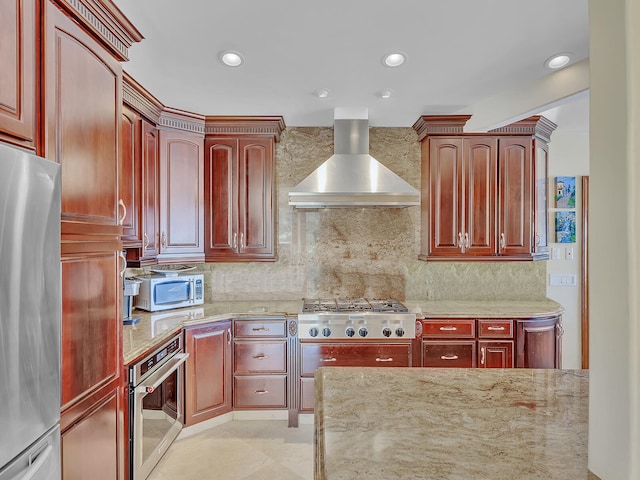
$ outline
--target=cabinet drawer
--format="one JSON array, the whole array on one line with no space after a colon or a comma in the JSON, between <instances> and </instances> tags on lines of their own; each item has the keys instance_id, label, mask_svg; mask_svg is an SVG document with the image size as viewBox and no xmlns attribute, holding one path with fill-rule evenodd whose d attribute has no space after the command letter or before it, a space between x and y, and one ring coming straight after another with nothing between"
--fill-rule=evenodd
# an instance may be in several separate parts
<instances>
[{"instance_id":1,"label":"cabinet drawer","mask_svg":"<svg viewBox=\"0 0 640 480\"><path fill-rule=\"evenodd\" d=\"M263 320L234 320L234 338L287 338L287 323L285 319L274 320L270 319Z\"/></svg>"},{"instance_id":2,"label":"cabinet drawer","mask_svg":"<svg viewBox=\"0 0 640 480\"><path fill-rule=\"evenodd\" d=\"M431 319L429 320L423 320L423 338L435 337L442 338L448 337L465 338L475 338L475 319Z\"/></svg>"},{"instance_id":3,"label":"cabinet drawer","mask_svg":"<svg viewBox=\"0 0 640 480\"><path fill-rule=\"evenodd\" d=\"M478 338L513 338L513 320L505 319L478 319Z\"/></svg>"},{"instance_id":4,"label":"cabinet drawer","mask_svg":"<svg viewBox=\"0 0 640 480\"><path fill-rule=\"evenodd\" d=\"M405 367L411 366L411 344L325 344L309 343L301 345L301 354L302 360L301 371L302 375L312 375L317 368L328 366L344 366Z\"/></svg>"},{"instance_id":5,"label":"cabinet drawer","mask_svg":"<svg viewBox=\"0 0 640 480\"><path fill-rule=\"evenodd\" d=\"M234 408L253 408L257 407L270 408L286 408L287 388L286 375L261 375L257 376L238 376L234 377Z\"/></svg>"},{"instance_id":6,"label":"cabinet drawer","mask_svg":"<svg viewBox=\"0 0 640 480\"><path fill-rule=\"evenodd\" d=\"M236 341L234 344L234 373L251 373L255 372L262 373L286 373L287 369L287 346L286 341L256 342L244 341Z\"/></svg>"},{"instance_id":7,"label":"cabinet drawer","mask_svg":"<svg viewBox=\"0 0 640 480\"><path fill-rule=\"evenodd\" d=\"M423 343L423 367L444 367L467 368L476 367L476 341L425 341Z\"/></svg>"}]
</instances>

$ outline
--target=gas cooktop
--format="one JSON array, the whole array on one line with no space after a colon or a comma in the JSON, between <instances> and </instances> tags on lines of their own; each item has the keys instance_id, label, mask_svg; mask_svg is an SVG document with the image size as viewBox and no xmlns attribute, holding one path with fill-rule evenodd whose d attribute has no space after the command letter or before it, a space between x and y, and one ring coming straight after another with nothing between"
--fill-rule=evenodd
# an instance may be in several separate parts
<instances>
[{"instance_id":1,"label":"gas cooktop","mask_svg":"<svg viewBox=\"0 0 640 480\"><path fill-rule=\"evenodd\" d=\"M358 340L364 339L397 340L401 338L410 339L415 337L415 325L416 315L409 312L407 307L395 299L381 299L347 298L328 299L324 298L312 299L304 298L301 311L298 316L299 326L299 338L304 339L343 339Z\"/></svg>"}]
</instances>

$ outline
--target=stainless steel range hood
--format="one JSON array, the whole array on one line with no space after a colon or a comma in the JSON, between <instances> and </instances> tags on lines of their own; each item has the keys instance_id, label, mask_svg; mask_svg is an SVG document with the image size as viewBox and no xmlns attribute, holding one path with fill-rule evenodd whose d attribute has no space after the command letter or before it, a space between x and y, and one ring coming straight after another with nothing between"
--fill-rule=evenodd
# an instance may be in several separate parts
<instances>
[{"instance_id":1,"label":"stainless steel range hood","mask_svg":"<svg viewBox=\"0 0 640 480\"><path fill-rule=\"evenodd\" d=\"M299 208L315 208L382 207L401 208L420 204L420 192L413 187L369 154L368 109L336 109L334 115L334 154L299 184L289 192L289 205Z\"/></svg>"}]
</instances>

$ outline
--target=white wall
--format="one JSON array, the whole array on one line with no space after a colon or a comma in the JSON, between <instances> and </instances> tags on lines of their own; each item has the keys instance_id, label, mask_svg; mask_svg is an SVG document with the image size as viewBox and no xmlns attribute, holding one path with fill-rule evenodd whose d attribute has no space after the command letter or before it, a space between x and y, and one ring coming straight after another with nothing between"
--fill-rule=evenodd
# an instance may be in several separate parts
<instances>
[{"instance_id":1,"label":"white wall","mask_svg":"<svg viewBox=\"0 0 640 480\"><path fill-rule=\"evenodd\" d=\"M637 26L640 22L640 8L637 0L590 0L590 53L591 63L590 122L590 255L590 402L589 425L589 466L594 473L604 480L637 480L640 476L640 403L638 395L640 388L640 352L638 281L640 266L638 259L638 231L640 227L638 196L638 163L640 135L640 33Z\"/></svg>"},{"instance_id":2,"label":"white wall","mask_svg":"<svg viewBox=\"0 0 640 480\"><path fill-rule=\"evenodd\" d=\"M564 308L563 321L564 333L562 341L562 367L568 369L581 369L581 299L579 285L573 286L549 286L549 275L554 274L570 274L575 275L579 283L580 278L582 246L581 238L582 234L582 210L581 206L582 198L582 189L581 182L582 176L589 174L589 132L563 132L561 124L557 131L553 133L551 137L549 161L549 233L550 249L557 249L561 258L556 260L551 259L547 263L547 296L561 304ZM576 176L576 244L555 243L555 214L554 189L556 176ZM568 248L573 249L573 260L567 260L566 255Z\"/></svg>"}]
</instances>

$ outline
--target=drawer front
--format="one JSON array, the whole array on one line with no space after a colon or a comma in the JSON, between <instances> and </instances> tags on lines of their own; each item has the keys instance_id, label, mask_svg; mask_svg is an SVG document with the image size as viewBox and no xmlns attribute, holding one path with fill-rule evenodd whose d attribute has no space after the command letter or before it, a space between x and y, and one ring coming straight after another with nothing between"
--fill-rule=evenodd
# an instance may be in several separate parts
<instances>
[{"instance_id":1,"label":"drawer front","mask_svg":"<svg viewBox=\"0 0 640 480\"><path fill-rule=\"evenodd\" d=\"M286 408L287 404L286 400L287 386L286 375L258 375L256 376L238 376L234 377L234 408Z\"/></svg>"},{"instance_id":2,"label":"drawer front","mask_svg":"<svg viewBox=\"0 0 640 480\"><path fill-rule=\"evenodd\" d=\"M513 320L505 319L478 319L478 338L513 338Z\"/></svg>"},{"instance_id":3,"label":"drawer front","mask_svg":"<svg viewBox=\"0 0 640 480\"><path fill-rule=\"evenodd\" d=\"M429 320L423 320L423 329L422 338L475 338L475 319L431 319Z\"/></svg>"},{"instance_id":4,"label":"drawer front","mask_svg":"<svg viewBox=\"0 0 640 480\"><path fill-rule=\"evenodd\" d=\"M287 369L287 345L286 341L257 342L245 341L236 341L234 344L234 373L286 373Z\"/></svg>"},{"instance_id":5,"label":"drawer front","mask_svg":"<svg viewBox=\"0 0 640 480\"><path fill-rule=\"evenodd\" d=\"M300 378L300 411L313 411L315 403L314 386L314 377L308 378Z\"/></svg>"},{"instance_id":6,"label":"drawer front","mask_svg":"<svg viewBox=\"0 0 640 480\"><path fill-rule=\"evenodd\" d=\"M234 338L287 338L287 323L285 319L273 320L268 319L264 320L234 320Z\"/></svg>"},{"instance_id":7,"label":"drawer front","mask_svg":"<svg viewBox=\"0 0 640 480\"><path fill-rule=\"evenodd\" d=\"M469 368L476 367L476 341L429 341L425 340L423 343L423 367L439 367L444 368L448 367L463 368Z\"/></svg>"},{"instance_id":8,"label":"drawer front","mask_svg":"<svg viewBox=\"0 0 640 480\"><path fill-rule=\"evenodd\" d=\"M349 366L398 367L406 367L411 366L411 344L313 344L301 344L301 354L302 360L301 371L302 375L312 375L317 368L329 366Z\"/></svg>"}]
</instances>

